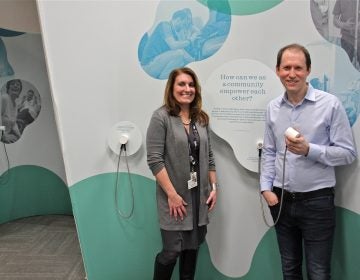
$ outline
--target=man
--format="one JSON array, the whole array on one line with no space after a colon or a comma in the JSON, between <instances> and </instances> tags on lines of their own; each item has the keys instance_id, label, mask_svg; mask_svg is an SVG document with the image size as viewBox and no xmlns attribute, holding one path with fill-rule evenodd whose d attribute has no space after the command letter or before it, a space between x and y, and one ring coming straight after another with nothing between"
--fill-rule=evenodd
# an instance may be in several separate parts
<instances>
[{"instance_id":1,"label":"man","mask_svg":"<svg viewBox=\"0 0 360 280\"><path fill-rule=\"evenodd\" d=\"M324 280L330 278L330 270L331 256L335 225L335 216L334 195L335 177L334 166L349 164L354 161L356 154L351 129L345 111L340 102L334 95L313 88L306 80L311 70L311 60L309 52L302 45L292 44L284 47L278 52L276 70L278 76L285 88L285 94L270 102L267 109L261 175L261 191L263 196L270 208L274 221L276 221L280 210L280 216L275 226L281 257L284 280L302 279L302 254L304 248L308 279ZM289 126L293 128L300 134L295 137L283 135ZM285 187L282 203L280 203L282 192L281 187Z\"/></svg>"},{"instance_id":2,"label":"man","mask_svg":"<svg viewBox=\"0 0 360 280\"><path fill-rule=\"evenodd\" d=\"M333 17L333 22L336 27L340 29L341 33L341 47L345 50L354 66L358 69L360 61L359 36L358 17L360 5L359 4L359 0L337 0L334 6L333 11L334 19Z\"/></svg>"}]
</instances>

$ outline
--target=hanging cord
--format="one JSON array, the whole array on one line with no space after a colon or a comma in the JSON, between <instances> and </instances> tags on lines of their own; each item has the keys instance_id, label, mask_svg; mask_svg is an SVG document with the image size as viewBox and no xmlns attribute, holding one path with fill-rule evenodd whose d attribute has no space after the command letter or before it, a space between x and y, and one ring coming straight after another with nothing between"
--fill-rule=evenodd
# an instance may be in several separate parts
<instances>
[{"instance_id":1,"label":"hanging cord","mask_svg":"<svg viewBox=\"0 0 360 280\"><path fill-rule=\"evenodd\" d=\"M6 158L7 164L7 169L4 173L3 171L3 174L8 174L9 176L10 164L10 163L6 147L6 145L3 141L3 146ZM4 176L2 175L0 175L0 182L3 183ZM4 132L5 131L1 131L1 139L3 138Z\"/></svg>"},{"instance_id":2,"label":"hanging cord","mask_svg":"<svg viewBox=\"0 0 360 280\"><path fill-rule=\"evenodd\" d=\"M267 220L265 214L264 206L261 192L259 192L259 195L262 213L263 219L265 223L268 227L272 227L276 225L280 217L282 209L283 203L284 191L285 171L285 165L287 149L287 146L285 146L285 150L283 160L283 167L282 172L283 174L282 179L281 196L280 200L279 211L277 216L273 224L274 225L270 225ZM258 149L259 151L258 171L260 177L261 167L261 161L262 147Z\"/></svg>"},{"instance_id":3,"label":"hanging cord","mask_svg":"<svg viewBox=\"0 0 360 280\"><path fill-rule=\"evenodd\" d=\"M121 144L119 155L119 157L117 167L117 171L115 187L115 205L117 212L120 216L121 217L125 219L129 219L133 214L134 208L134 191L130 173L130 171L128 163L128 158L126 150L126 144ZM131 209L129 214L124 214L120 209L118 205L117 199L118 195L118 186L119 174L120 164L121 154L123 150L125 154L125 159L127 170L131 192Z\"/></svg>"}]
</instances>

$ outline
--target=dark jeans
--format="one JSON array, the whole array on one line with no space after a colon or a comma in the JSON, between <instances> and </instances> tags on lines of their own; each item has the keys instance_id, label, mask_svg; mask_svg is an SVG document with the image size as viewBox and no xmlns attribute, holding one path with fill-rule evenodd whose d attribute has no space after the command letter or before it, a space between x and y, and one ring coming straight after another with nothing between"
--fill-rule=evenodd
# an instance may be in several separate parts
<instances>
[{"instance_id":1,"label":"dark jeans","mask_svg":"<svg viewBox=\"0 0 360 280\"><path fill-rule=\"evenodd\" d=\"M284 197L283 205L280 218L275 227L281 256L283 276L283 280L294 280L303 279L302 274L302 266L303 252L304 250L308 280L330 280L330 274L331 258L335 225L335 217L334 194L330 193L328 194L312 197L299 197L293 198L289 195ZM276 219L279 209L279 204L269 207L274 220ZM278 196L280 200L280 192L274 191Z\"/></svg>"}]
</instances>

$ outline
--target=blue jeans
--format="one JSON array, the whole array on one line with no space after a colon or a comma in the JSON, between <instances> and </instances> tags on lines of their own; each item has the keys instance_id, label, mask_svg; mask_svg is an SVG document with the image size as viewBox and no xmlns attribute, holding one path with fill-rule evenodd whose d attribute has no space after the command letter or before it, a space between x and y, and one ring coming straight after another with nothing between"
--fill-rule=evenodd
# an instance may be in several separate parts
<instances>
[{"instance_id":1,"label":"blue jeans","mask_svg":"<svg viewBox=\"0 0 360 280\"><path fill-rule=\"evenodd\" d=\"M284 196L283 205L280 218L275 227L280 251L283 275L283 280L302 280L302 267L303 251L305 255L308 280L328 280L331 278L330 274L331 258L335 226L335 217L334 194L328 194L317 197L296 199ZM279 211L279 202L277 205L270 207L271 213L275 221Z\"/></svg>"}]
</instances>

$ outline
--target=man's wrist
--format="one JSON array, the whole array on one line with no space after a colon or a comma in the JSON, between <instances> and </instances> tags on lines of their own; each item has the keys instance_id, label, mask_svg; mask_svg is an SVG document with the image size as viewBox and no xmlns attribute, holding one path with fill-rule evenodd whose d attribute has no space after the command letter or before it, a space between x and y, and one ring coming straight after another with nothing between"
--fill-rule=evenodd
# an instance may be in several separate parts
<instances>
[{"instance_id":1,"label":"man's wrist","mask_svg":"<svg viewBox=\"0 0 360 280\"><path fill-rule=\"evenodd\" d=\"M307 145L307 148L304 156L307 157L309 153L310 149L310 145Z\"/></svg>"}]
</instances>

